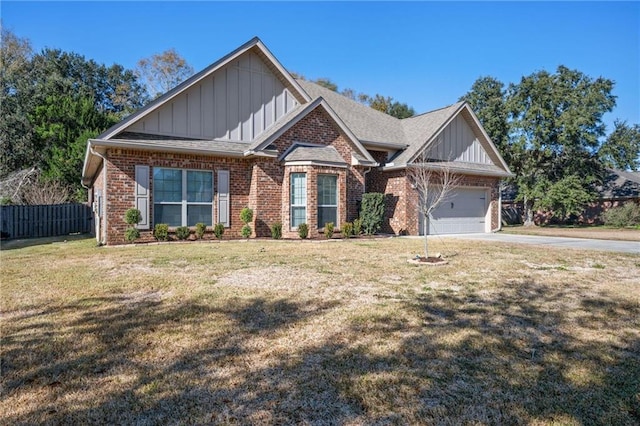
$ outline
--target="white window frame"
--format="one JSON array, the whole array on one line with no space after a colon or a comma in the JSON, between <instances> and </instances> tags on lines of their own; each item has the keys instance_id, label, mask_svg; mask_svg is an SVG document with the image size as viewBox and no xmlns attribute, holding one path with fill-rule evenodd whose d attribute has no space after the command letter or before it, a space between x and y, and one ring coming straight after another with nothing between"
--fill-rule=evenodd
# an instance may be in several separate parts
<instances>
[{"instance_id":1,"label":"white window frame","mask_svg":"<svg viewBox=\"0 0 640 426\"><path fill-rule=\"evenodd\" d=\"M293 230L297 230L298 226L293 226L294 218L294 208L304 208L305 223L308 221L306 220L307 214L307 190L308 178L307 173L303 172L295 172L290 174L289 179L290 189L289 193L290 201L290 228ZM304 204L294 204L295 199L294 192L295 187L293 182L295 175L300 175L304 176L304 188L302 192L304 196Z\"/></svg>"},{"instance_id":2,"label":"white window frame","mask_svg":"<svg viewBox=\"0 0 640 426\"><path fill-rule=\"evenodd\" d=\"M325 207L330 207L335 208L336 215L335 213L336 219L334 225L336 228L340 228L339 219L338 209L339 199L339 187L338 189L339 182L338 175L327 173L317 174L317 189L316 187L318 204L317 205L316 217L319 217L320 208ZM335 178L335 204L320 204L320 192L318 186L319 181L320 183L320 177L326 177L326 176ZM324 225L319 223L317 225L319 229L323 229Z\"/></svg>"},{"instance_id":3,"label":"white window frame","mask_svg":"<svg viewBox=\"0 0 640 426\"><path fill-rule=\"evenodd\" d=\"M156 201L155 196L153 201L154 207L154 226L155 224L155 205L181 205L181 226L187 226L188 210L188 206L201 205L210 206L211 210L211 224L207 224L207 226L214 226L214 220L213 209L215 190L215 185L213 172L209 170L189 169L162 167L154 167L154 169L179 170L182 172L182 200L179 202L160 202ZM187 179L187 174L189 171L196 172L202 172L209 173L211 176L212 189L211 202L187 202L187 195L188 186ZM154 196L155 194L155 180L154 182Z\"/></svg>"}]
</instances>

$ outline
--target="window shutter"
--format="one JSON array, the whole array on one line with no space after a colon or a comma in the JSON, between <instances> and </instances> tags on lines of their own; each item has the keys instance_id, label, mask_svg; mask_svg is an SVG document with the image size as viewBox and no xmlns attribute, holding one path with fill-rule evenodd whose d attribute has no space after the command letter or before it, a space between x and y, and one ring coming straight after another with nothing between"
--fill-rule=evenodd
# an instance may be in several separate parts
<instances>
[{"instance_id":1,"label":"window shutter","mask_svg":"<svg viewBox=\"0 0 640 426\"><path fill-rule=\"evenodd\" d=\"M230 227L229 216L229 171L224 170L220 170L218 173L218 223L222 223L226 227Z\"/></svg>"},{"instance_id":2,"label":"window shutter","mask_svg":"<svg viewBox=\"0 0 640 426\"><path fill-rule=\"evenodd\" d=\"M142 219L136 228L141 229L149 229L149 166L143 165L135 165L135 206L140 211Z\"/></svg>"}]
</instances>

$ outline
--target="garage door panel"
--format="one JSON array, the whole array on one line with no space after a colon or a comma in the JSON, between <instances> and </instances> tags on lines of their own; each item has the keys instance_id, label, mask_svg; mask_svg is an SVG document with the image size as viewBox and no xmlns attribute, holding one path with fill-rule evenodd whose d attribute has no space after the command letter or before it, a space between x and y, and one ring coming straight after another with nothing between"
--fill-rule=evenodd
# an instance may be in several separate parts
<instances>
[{"instance_id":1,"label":"garage door panel","mask_svg":"<svg viewBox=\"0 0 640 426\"><path fill-rule=\"evenodd\" d=\"M429 234L433 235L437 235L457 233L481 233L485 232L486 228L485 220L488 206L486 195L486 191L482 189L459 188L454 191L449 198L433 211L429 223Z\"/></svg>"}]
</instances>

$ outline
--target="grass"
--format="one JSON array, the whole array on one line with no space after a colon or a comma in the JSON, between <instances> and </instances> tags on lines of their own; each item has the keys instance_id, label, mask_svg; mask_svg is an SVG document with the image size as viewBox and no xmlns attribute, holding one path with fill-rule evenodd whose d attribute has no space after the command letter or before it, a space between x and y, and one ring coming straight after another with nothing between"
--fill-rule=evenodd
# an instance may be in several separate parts
<instances>
[{"instance_id":1,"label":"grass","mask_svg":"<svg viewBox=\"0 0 640 426\"><path fill-rule=\"evenodd\" d=\"M640 419L640 268L638 256L454 240L432 240L430 248L447 256L450 264L433 268L408 264L406 260L421 251L420 239L394 239L315 242L265 241L154 245L99 248L89 239L14 248L0 252L2 279L1 316L2 344L0 422L6 424L114 423L123 424L193 423L234 424L531 424L539 425L637 424Z\"/></svg>"}]
</instances>

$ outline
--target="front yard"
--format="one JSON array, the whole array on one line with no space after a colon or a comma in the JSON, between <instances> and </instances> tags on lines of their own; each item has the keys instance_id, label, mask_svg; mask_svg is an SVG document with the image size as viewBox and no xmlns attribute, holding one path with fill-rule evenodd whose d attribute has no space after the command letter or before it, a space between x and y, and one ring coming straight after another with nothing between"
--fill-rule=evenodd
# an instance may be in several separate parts
<instances>
[{"instance_id":1,"label":"front yard","mask_svg":"<svg viewBox=\"0 0 640 426\"><path fill-rule=\"evenodd\" d=\"M640 412L640 257L631 255L492 244L476 241L433 239L431 249L449 257L449 265L432 267L410 265L405 260L420 253L421 239L391 239L314 242L265 241L175 244L98 248L90 238L0 251L2 280L0 321L2 337L0 424L108 423L113 424L424 424L639 424Z\"/></svg>"}]
</instances>

